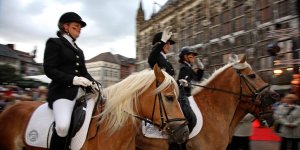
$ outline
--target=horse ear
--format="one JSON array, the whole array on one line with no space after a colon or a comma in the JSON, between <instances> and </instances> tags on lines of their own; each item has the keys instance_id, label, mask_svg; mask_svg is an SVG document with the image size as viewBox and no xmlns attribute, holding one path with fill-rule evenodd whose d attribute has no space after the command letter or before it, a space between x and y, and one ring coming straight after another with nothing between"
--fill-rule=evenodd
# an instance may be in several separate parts
<instances>
[{"instance_id":1,"label":"horse ear","mask_svg":"<svg viewBox=\"0 0 300 150\"><path fill-rule=\"evenodd\" d=\"M243 55L240 61L240 63L245 63L246 61L246 55Z\"/></svg>"},{"instance_id":2,"label":"horse ear","mask_svg":"<svg viewBox=\"0 0 300 150\"><path fill-rule=\"evenodd\" d=\"M165 77L163 73L157 64L155 64L153 69L157 80L160 84L161 83L164 81Z\"/></svg>"}]
</instances>

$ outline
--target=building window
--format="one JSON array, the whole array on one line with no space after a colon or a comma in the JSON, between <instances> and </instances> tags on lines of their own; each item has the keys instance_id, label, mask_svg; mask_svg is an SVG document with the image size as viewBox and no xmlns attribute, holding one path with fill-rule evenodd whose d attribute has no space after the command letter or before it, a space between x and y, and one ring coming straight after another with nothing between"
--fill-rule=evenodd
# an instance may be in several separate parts
<instances>
[{"instance_id":1,"label":"building window","mask_svg":"<svg viewBox=\"0 0 300 150\"><path fill-rule=\"evenodd\" d=\"M263 69L269 69L273 68L273 61L272 57L263 57L265 58L261 58L260 61L260 68Z\"/></svg>"},{"instance_id":2,"label":"building window","mask_svg":"<svg viewBox=\"0 0 300 150\"><path fill-rule=\"evenodd\" d=\"M244 16L243 9L243 5L239 5L235 7L234 10L234 31L236 32L244 29Z\"/></svg>"},{"instance_id":3,"label":"building window","mask_svg":"<svg viewBox=\"0 0 300 150\"><path fill-rule=\"evenodd\" d=\"M226 35L231 33L232 31L231 17L232 17L231 15L231 11L229 10L227 10L223 12L222 18L223 20L222 19L223 25L223 35Z\"/></svg>"},{"instance_id":4,"label":"building window","mask_svg":"<svg viewBox=\"0 0 300 150\"><path fill-rule=\"evenodd\" d=\"M220 16L218 15L213 16L211 19L211 21L212 25L211 23L212 28L210 29L211 35L211 39L217 38L220 37L220 24L219 26L220 22Z\"/></svg>"},{"instance_id":5,"label":"building window","mask_svg":"<svg viewBox=\"0 0 300 150\"><path fill-rule=\"evenodd\" d=\"M260 22L263 23L271 21L272 17L271 12L271 8L269 0L257 0L258 7L259 17Z\"/></svg>"},{"instance_id":6,"label":"building window","mask_svg":"<svg viewBox=\"0 0 300 150\"><path fill-rule=\"evenodd\" d=\"M288 5L289 1L287 0L283 0L285 1L281 1L276 4L277 5L278 17L279 18L281 18L287 16L289 13L289 9Z\"/></svg>"},{"instance_id":7,"label":"building window","mask_svg":"<svg viewBox=\"0 0 300 150\"><path fill-rule=\"evenodd\" d=\"M201 32L196 35L196 39L197 43L203 43L204 41L203 36L203 32Z\"/></svg>"}]
</instances>

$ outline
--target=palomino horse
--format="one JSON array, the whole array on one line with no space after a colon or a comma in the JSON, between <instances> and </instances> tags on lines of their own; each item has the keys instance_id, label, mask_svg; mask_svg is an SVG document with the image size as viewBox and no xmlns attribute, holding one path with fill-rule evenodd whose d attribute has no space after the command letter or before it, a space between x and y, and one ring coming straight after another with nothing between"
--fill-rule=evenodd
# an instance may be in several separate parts
<instances>
[{"instance_id":1,"label":"palomino horse","mask_svg":"<svg viewBox=\"0 0 300 150\"><path fill-rule=\"evenodd\" d=\"M162 71L156 66L154 70L145 70L130 76L118 83L108 88L104 89L104 95L108 98L104 103L103 111L95 111L94 116L89 127L87 138L82 148L84 150L102 149L111 150L122 150L135 149L135 137L142 120L146 120L156 125L167 133L172 133L174 142L182 143L188 138L189 131L186 125L186 121L177 100L178 92L178 87L174 79L166 73ZM20 102L6 109L0 116L0 149L3 150L41 149L43 148L30 147L24 143L24 133L28 121L33 112L41 103L29 101L25 102Z\"/></svg>"},{"instance_id":2,"label":"palomino horse","mask_svg":"<svg viewBox=\"0 0 300 150\"><path fill-rule=\"evenodd\" d=\"M269 85L262 80L251 68L249 64L245 62L246 58L245 55L240 61L232 62L217 70L213 73L211 77L201 83L200 87L194 89L192 95L197 105L200 109L203 117L203 125L201 131L195 136L187 141L186 149L193 150L225 150L231 139L234 129L242 118L249 112L258 117L263 114L270 113L271 111L269 106L278 98L278 95L270 90ZM162 139L148 138L139 133L137 138L137 149L154 150L168 150L168 141Z\"/></svg>"}]
</instances>

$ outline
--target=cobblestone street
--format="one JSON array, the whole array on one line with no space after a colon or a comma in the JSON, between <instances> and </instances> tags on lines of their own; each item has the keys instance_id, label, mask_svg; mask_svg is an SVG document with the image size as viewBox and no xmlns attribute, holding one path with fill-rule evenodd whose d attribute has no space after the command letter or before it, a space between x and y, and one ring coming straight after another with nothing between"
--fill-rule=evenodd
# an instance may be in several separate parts
<instances>
[{"instance_id":1,"label":"cobblestone street","mask_svg":"<svg viewBox=\"0 0 300 150\"><path fill-rule=\"evenodd\" d=\"M279 148L280 142L270 141L251 141L251 150L279 150Z\"/></svg>"}]
</instances>

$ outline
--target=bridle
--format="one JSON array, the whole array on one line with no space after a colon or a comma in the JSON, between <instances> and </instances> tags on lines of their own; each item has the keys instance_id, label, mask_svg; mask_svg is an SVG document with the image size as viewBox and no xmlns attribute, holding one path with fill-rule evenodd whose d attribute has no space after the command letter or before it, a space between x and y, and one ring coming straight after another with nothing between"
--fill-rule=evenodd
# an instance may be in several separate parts
<instances>
[{"instance_id":1,"label":"bridle","mask_svg":"<svg viewBox=\"0 0 300 150\"><path fill-rule=\"evenodd\" d=\"M170 119L167 114L165 105L164 104L161 92L157 92L159 93L156 93L153 105L152 114L151 120L145 117L140 116L132 114L131 115L139 119L144 121L146 123L144 124L149 123L159 128L159 130L164 131L168 131L166 132L170 135L172 135L175 133L179 130L183 128L188 125L188 122L186 118L174 118ZM154 122L154 117L156 105L157 99L159 103L159 109L161 124L158 124ZM181 125L177 127L172 129L169 124L176 121L185 121ZM159 85L159 83L157 80L156 82L156 87L160 86Z\"/></svg>"},{"instance_id":2,"label":"bridle","mask_svg":"<svg viewBox=\"0 0 300 150\"><path fill-rule=\"evenodd\" d=\"M239 89L240 87L239 93L223 89L205 86L197 84L190 84L192 85L208 89L227 93L239 96L239 102L244 101L246 101L242 98L247 97L245 98L250 98L252 103L252 106L256 106L253 108L256 108L258 104L259 113L254 115L259 118L260 116L270 112L265 112L265 110L261 108L263 108L266 100L265 99L261 99L263 94L265 91L270 89L270 85L267 83L263 86L257 89L254 84L250 81L246 75L241 73L241 70L243 69L236 69L236 73L237 73L240 79L240 84ZM244 94L243 91L243 81L251 93L250 95L248 94Z\"/></svg>"},{"instance_id":3,"label":"bridle","mask_svg":"<svg viewBox=\"0 0 300 150\"><path fill-rule=\"evenodd\" d=\"M177 118L169 119L167 114L166 110L161 93L162 92L158 92L155 96L153 107L151 120L148 119L148 118L140 116L124 111L125 112L130 115L138 119L142 120L146 123L149 123L159 128L159 130L163 131L167 131L166 133L172 136L175 133L179 130L183 128L188 125L188 120L187 122L186 118ZM154 122L154 116L156 104L157 98L159 102L160 112L161 125ZM97 85L99 90L95 90L100 93L98 96L96 104L96 107L99 103L102 104L103 104L103 100L107 99L103 96L103 92L102 85L99 82ZM169 125L171 122L175 122L176 121L185 121L181 125L175 128L171 129ZM96 130L97 130L96 134L90 137L89 139L91 139L95 137L98 132L100 126L98 125L97 124ZM156 82L156 87L160 86L159 85L159 83L157 80ZM102 107L99 108L102 109L97 111L99 112L103 112ZM94 108L93 114L98 109ZM99 85L99 83L100 84L100 88ZM100 118L97 119L100 120Z\"/></svg>"}]
</instances>

